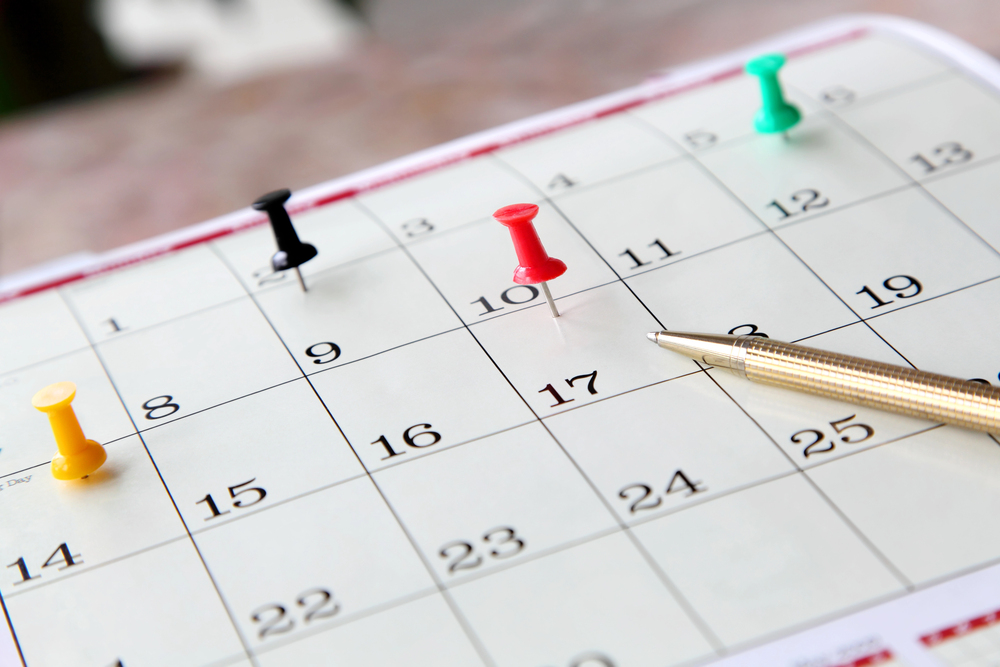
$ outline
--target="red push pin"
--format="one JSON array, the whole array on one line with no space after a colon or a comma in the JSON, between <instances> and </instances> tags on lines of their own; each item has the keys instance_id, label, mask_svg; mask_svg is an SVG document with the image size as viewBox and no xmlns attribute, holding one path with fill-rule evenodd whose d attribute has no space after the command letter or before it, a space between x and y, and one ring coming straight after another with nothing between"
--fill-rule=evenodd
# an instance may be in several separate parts
<instances>
[{"instance_id":1,"label":"red push pin","mask_svg":"<svg viewBox=\"0 0 1000 667\"><path fill-rule=\"evenodd\" d=\"M561 276L567 269L566 264L560 260L549 256L545 250L532 223L539 210L539 206L532 204L512 204L498 210L492 215L497 221L509 228L519 265L514 272L513 279L515 283L527 285L540 283L553 317L559 317L559 313L547 285L547 281Z\"/></svg>"}]
</instances>

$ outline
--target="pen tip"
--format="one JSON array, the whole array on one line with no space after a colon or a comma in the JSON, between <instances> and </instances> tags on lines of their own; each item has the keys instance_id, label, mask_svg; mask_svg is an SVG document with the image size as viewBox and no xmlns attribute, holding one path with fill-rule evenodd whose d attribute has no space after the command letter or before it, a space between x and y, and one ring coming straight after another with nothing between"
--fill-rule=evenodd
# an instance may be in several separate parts
<instances>
[{"instance_id":1,"label":"pen tip","mask_svg":"<svg viewBox=\"0 0 1000 667\"><path fill-rule=\"evenodd\" d=\"M652 332L647 334L647 338L651 341L655 343L658 343L658 337L657 339L658 333L656 332Z\"/></svg>"}]
</instances>

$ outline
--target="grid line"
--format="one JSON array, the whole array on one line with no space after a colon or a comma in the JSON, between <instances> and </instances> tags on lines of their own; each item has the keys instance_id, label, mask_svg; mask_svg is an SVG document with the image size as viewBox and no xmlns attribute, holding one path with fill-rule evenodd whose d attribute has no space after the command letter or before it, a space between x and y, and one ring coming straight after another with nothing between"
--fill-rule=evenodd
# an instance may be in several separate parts
<instances>
[{"instance_id":1,"label":"grid line","mask_svg":"<svg viewBox=\"0 0 1000 667\"><path fill-rule=\"evenodd\" d=\"M262 316L271 328L276 338L280 341L319 401L342 436L351 448L360 464L365 471L366 475L411 545L415 553L427 571L442 597L451 609L470 642L485 664L494 667L494 662L479 638L472 629L471 626L458 609L457 605L450 595L408 528L368 468L328 406L303 369L287 344L281 337L277 329L252 294L250 295ZM220 258L230 270L235 271L220 254Z\"/></svg>"},{"instance_id":2,"label":"grid line","mask_svg":"<svg viewBox=\"0 0 1000 667\"><path fill-rule=\"evenodd\" d=\"M187 524L171 491L134 420L127 410L124 399L117 385L111 376L103 357L91 341L92 347L108 380L115 392L123 408L128 416L148 458L182 525L225 611L237 637L243 647L248 659L254 667L259 667L241 630L221 590ZM73 305L59 289L59 294L82 328L83 324ZM89 341L91 336L87 335Z\"/></svg>"}]
</instances>

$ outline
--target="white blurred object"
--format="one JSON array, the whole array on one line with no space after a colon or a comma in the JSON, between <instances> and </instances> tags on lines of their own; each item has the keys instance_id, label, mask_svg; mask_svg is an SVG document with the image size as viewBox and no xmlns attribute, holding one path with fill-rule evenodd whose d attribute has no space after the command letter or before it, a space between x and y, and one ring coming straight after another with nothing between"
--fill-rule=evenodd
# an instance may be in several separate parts
<instances>
[{"instance_id":1,"label":"white blurred object","mask_svg":"<svg viewBox=\"0 0 1000 667\"><path fill-rule=\"evenodd\" d=\"M347 9L331 0L95 0L95 20L113 54L123 63L131 66L144 67L183 62L194 72L214 79L229 80L248 78L259 73L336 58L346 52L362 33L362 24Z\"/></svg>"}]
</instances>

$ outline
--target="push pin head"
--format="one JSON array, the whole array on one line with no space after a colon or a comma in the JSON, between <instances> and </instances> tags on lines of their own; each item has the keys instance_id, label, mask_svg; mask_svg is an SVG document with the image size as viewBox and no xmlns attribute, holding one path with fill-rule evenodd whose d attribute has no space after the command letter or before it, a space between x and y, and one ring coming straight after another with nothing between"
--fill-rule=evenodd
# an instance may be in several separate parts
<instances>
[{"instance_id":1,"label":"push pin head","mask_svg":"<svg viewBox=\"0 0 1000 667\"><path fill-rule=\"evenodd\" d=\"M566 264L560 260L549 256L542 245L532 222L539 210L539 206L532 204L513 204L497 210L494 214L494 218L509 229L519 264L514 271L513 280L519 284L540 284L553 317L559 317L559 313L546 282L560 276L567 270Z\"/></svg>"},{"instance_id":2,"label":"push pin head","mask_svg":"<svg viewBox=\"0 0 1000 667\"><path fill-rule=\"evenodd\" d=\"M566 264L560 260L549 256L543 246L532 222L538 213L539 207L533 204L513 204L497 210L493 217L502 224L508 227L520 265L514 271L513 281L519 284L535 284L551 280L562 275L567 269Z\"/></svg>"},{"instance_id":3,"label":"push pin head","mask_svg":"<svg viewBox=\"0 0 1000 667\"><path fill-rule=\"evenodd\" d=\"M257 199L251 206L256 210L264 211L268 214L279 251L272 256L272 268L276 271L283 271L294 268L299 272L299 278L305 291L305 286L298 267L316 256L318 252L314 246L299 239L284 205L291 196L291 191L287 189L281 189L264 195Z\"/></svg>"},{"instance_id":4,"label":"push pin head","mask_svg":"<svg viewBox=\"0 0 1000 667\"><path fill-rule=\"evenodd\" d=\"M759 77L762 97L762 106L754 117L754 126L758 133L775 133L784 132L797 124L802 119L799 109L785 100L778 74L787 60L780 54L769 54L757 58L747 63L745 70L748 74Z\"/></svg>"},{"instance_id":5,"label":"push pin head","mask_svg":"<svg viewBox=\"0 0 1000 667\"><path fill-rule=\"evenodd\" d=\"M75 397L76 387L73 382L59 382L46 387L34 395L32 402L33 407L47 414L58 448L58 452L51 462L53 477L62 480L71 480L87 476L98 469L106 459L106 452L99 443L85 438L71 404Z\"/></svg>"}]
</instances>

